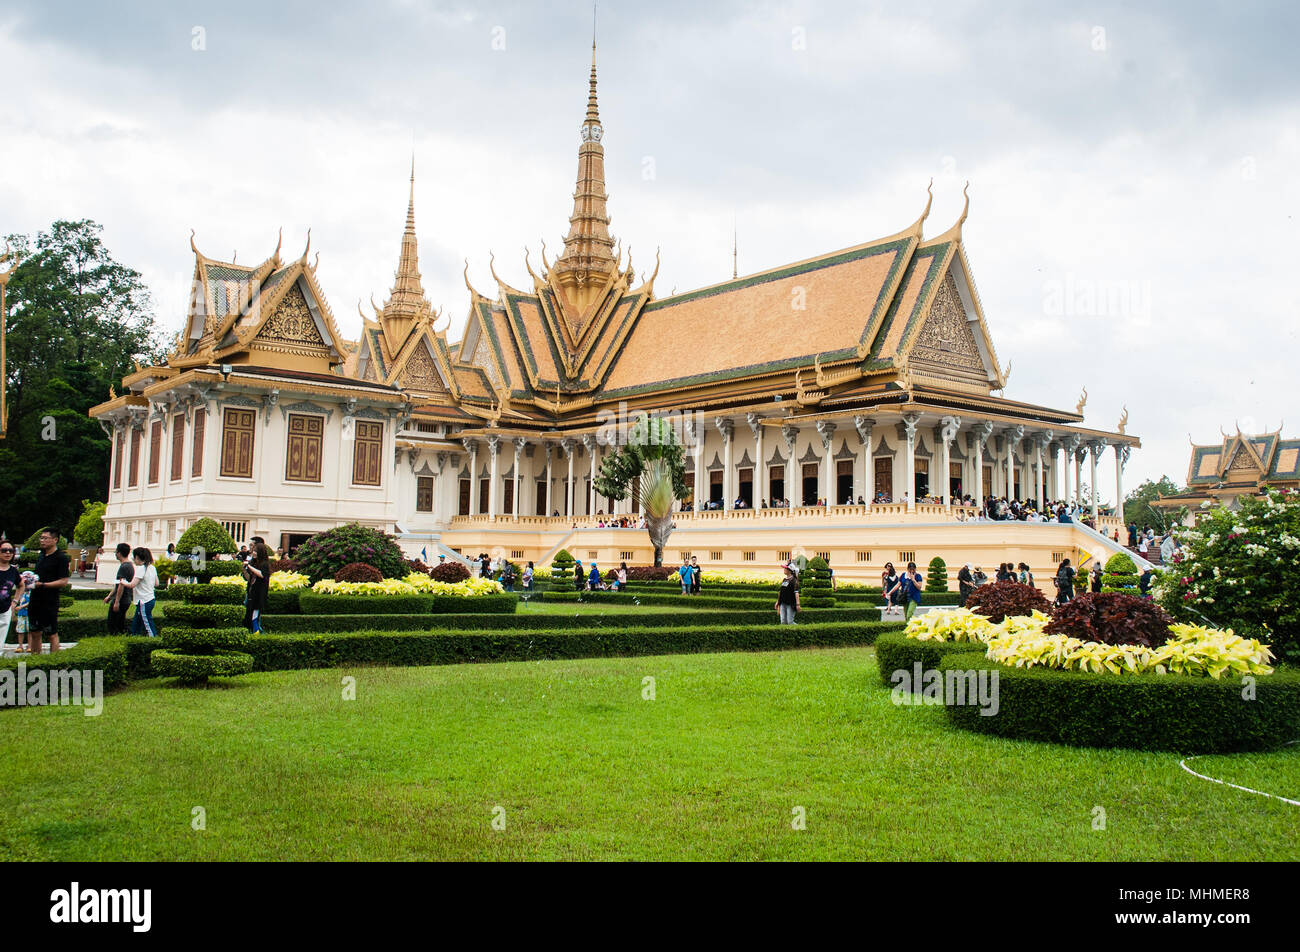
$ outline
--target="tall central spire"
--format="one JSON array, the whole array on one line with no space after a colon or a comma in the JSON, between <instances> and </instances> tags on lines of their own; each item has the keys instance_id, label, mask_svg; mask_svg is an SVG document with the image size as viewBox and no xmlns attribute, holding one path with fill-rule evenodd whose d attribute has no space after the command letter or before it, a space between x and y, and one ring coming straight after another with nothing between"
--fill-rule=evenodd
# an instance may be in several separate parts
<instances>
[{"instance_id":1,"label":"tall central spire","mask_svg":"<svg viewBox=\"0 0 1300 952\"><path fill-rule=\"evenodd\" d=\"M573 211L570 217L570 229L564 243L565 248L553 267L555 279L570 295L579 314L585 310L618 266L614 253L614 239L610 236L604 176L603 130L598 113L595 43L593 36L592 58L586 114L580 130L581 138Z\"/></svg>"},{"instance_id":2,"label":"tall central spire","mask_svg":"<svg viewBox=\"0 0 1300 952\"><path fill-rule=\"evenodd\" d=\"M395 352L418 320L430 310L421 281L418 263L418 248L415 228L414 205L414 156L412 158L408 207L398 266L391 291L382 311L382 322L385 335Z\"/></svg>"}]
</instances>

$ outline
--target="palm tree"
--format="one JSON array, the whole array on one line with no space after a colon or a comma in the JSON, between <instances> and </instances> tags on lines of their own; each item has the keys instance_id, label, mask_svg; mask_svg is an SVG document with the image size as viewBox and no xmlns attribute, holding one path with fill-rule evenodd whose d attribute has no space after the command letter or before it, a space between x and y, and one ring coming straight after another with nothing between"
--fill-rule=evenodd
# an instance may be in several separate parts
<instances>
[{"instance_id":1,"label":"palm tree","mask_svg":"<svg viewBox=\"0 0 1300 952\"><path fill-rule=\"evenodd\" d=\"M647 530L654 549L654 565L663 565L663 549L672 530L672 518L677 499L684 497L687 490L684 477L684 449L668 421L641 414L629 429L626 444L603 460L596 482L596 493L617 500L631 498L638 503L646 521Z\"/></svg>"}]
</instances>

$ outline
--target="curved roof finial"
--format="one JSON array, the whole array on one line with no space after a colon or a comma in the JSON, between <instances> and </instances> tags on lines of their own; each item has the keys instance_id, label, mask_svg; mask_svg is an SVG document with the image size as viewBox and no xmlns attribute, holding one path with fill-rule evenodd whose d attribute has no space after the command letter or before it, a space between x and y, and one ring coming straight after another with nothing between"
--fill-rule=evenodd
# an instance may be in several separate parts
<instances>
[{"instance_id":1,"label":"curved roof finial","mask_svg":"<svg viewBox=\"0 0 1300 952\"><path fill-rule=\"evenodd\" d=\"M494 264L494 252L490 250L490 261L489 265L491 274L498 284L503 284L504 282L499 277L495 271Z\"/></svg>"},{"instance_id":2,"label":"curved roof finial","mask_svg":"<svg viewBox=\"0 0 1300 952\"><path fill-rule=\"evenodd\" d=\"M317 269L319 261L319 251L317 251L311 267L313 272Z\"/></svg>"},{"instance_id":3,"label":"curved roof finial","mask_svg":"<svg viewBox=\"0 0 1300 952\"><path fill-rule=\"evenodd\" d=\"M195 230L191 228L190 243L192 251L197 257L202 258L204 257L201 252L197 249L195 241Z\"/></svg>"},{"instance_id":4,"label":"curved roof finial","mask_svg":"<svg viewBox=\"0 0 1300 952\"><path fill-rule=\"evenodd\" d=\"M967 218L970 204L968 191L970 182L967 180L963 188L964 204L963 210L956 225L961 226Z\"/></svg>"},{"instance_id":5,"label":"curved roof finial","mask_svg":"<svg viewBox=\"0 0 1300 952\"><path fill-rule=\"evenodd\" d=\"M300 261L305 264L310 248L311 234L311 230L309 227L307 234L306 245L302 254Z\"/></svg>"},{"instance_id":6,"label":"curved roof finial","mask_svg":"<svg viewBox=\"0 0 1300 952\"><path fill-rule=\"evenodd\" d=\"M277 261L279 258L282 245L283 233L283 226L279 230L277 244L275 251L273 252L272 259Z\"/></svg>"},{"instance_id":7,"label":"curved roof finial","mask_svg":"<svg viewBox=\"0 0 1300 952\"><path fill-rule=\"evenodd\" d=\"M541 241L541 254L544 267L544 272L549 276L551 268L546 256L546 248L544 238Z\"/></svg>"},{"instance_id":8,"label":"curved roof finial","mask_svg":"<svg viewBox=\"0 0 1300 952\"><path fill-rule=\"evenodd\" d=\"M530 261L529 250L526 245L524 249L526 269L537 284L543 283L541 278L535 273L531 267Z\"/></svg>"}]
</instances>

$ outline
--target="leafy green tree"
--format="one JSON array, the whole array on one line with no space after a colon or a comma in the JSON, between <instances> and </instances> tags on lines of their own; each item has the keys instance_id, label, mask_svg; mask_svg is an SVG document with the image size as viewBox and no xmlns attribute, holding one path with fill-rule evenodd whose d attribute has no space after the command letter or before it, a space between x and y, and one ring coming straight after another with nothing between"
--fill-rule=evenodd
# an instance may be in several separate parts
<instances>
[{"instance_id":1,"label":"leafy green tree","mask_svg":"<svg viewBox=\"0 0 1300 952\"><path fill-rule=\"evenodd\" d=\"M624 445L604 459L596 480L596 493L617 500L630 498L639 503L654 550L654 566L663 565L663 549L672 530L672 519L676 501L687 494L684 467L684 448L668 421L642 413L629 428Z\"/></svg>"},{"instance_id":2,"label":"leafy green tree","mask_svg":"<svg viewBox=\"0 0 1300 952\"><path fill-rule=\"evenodd\" d=\"M66 531L77 523L81 500L98 497L106 490L111 442L98 423L87 416L89 408L109 398L109 392L135 364L157 363L166 351L141 274L115 261L101 239L102 227L90 220L57 222L34 237L13 234L7 238L21 259L7 290L7 354L8 432L0 447L0 471L6 475L7 499L0 521L10 537L19 537L46 523Z\"/></svg>"},{"instance_id":3,"label":"leafy green tree","mask_svg":"<svg viewBox=\"0 0 1300 952\"><path fill-rule=\"evenodd\" d=\"M1184 520L1187 511L1186 507L1174 510L1154 508L1151 504L1160 496L1168 496L1186 491L1165 474L1157 481L1147 480L1127 495L1124 506L1124 515L1125 523L1136 523L1139 528L1149 526L1161 532L1173 525L1179 524Z\"/></svg>"},{"instance_id":4,"label":"leafy green tree","mask_svg":"<svg viewBox=\"0 0 1300 952\"><path fill-rule=\"evenodd\" d=\"M97 549L102 547L104 532L104 517L106 509L106 503L83 500L82 505L83 509L81 517L77 520L74 536L75 541L84 546L92 546Z\"/></svg>"},{"instance_id":5,"label":"leafy green tree","mask_svg":"<svg viewBox=\"0 0 1300 952\"><path fill-rule=\"evenodd\" d=\"M200 554L197 558L205 560L217 555L237 553L238 548L230 534L219 522L208 517L202 517L184 531L176 544L177 555L184 559L191 558L197 549Z\"/></svg>"},{"instance_id":6,"label":"leafy green tree","mask_svg":"<svg viewBox=\"0 0 1300 952\"><path fill-rule=\"evenodd\" d=\"M1157 577L1153 591L1161 606L1176 619L1234 629L1237 633L1272 644L1275 656L1300 659L1300 492L1271 490L1264 496L1240 496L1240 508L1235 511L1220 507L1209 510L1193 529L1175 527L1175 536L1184 548L1184 558L1171 564Z\"/></svg>"}]
</instances>

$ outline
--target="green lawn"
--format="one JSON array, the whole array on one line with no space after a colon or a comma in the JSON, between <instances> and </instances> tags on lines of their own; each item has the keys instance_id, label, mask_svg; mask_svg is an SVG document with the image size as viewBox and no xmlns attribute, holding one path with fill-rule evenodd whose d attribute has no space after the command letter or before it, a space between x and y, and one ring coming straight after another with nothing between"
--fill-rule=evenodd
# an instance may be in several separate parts
<instances>
[{"instance_id":1,"label":"green lawn","mask_svg":"<svg viewBox=\"0 0 1300 952\"><path fill-rule=\"evenodd\" d=\"M10 807L0 812L0 859L949 859L1300 859L1300 809L1196 779L1179 769L1177 755L1067 749L965 734L949 728L939 707L895 707L877 677L872 648L409 668L366 668L257 674L202 691L140 681L107 699L103 716L89 719L73 708L18 709L1 713L0 782ZM1281 754L1203 757L1192 764L1201 772L1300 798L1300 746ZM340 680L355 675L357 700L341 700ZM206 831L190 829L194 806L206 809ZM807 830L790 828L795 807L806 810ZM656 678L656 700L641 699L646 676ZM1106 830L1092 829L1095 806L1106 809ZM497 806L504 808L505 830L492 829Z\"/></svg>"}]
</instances>

